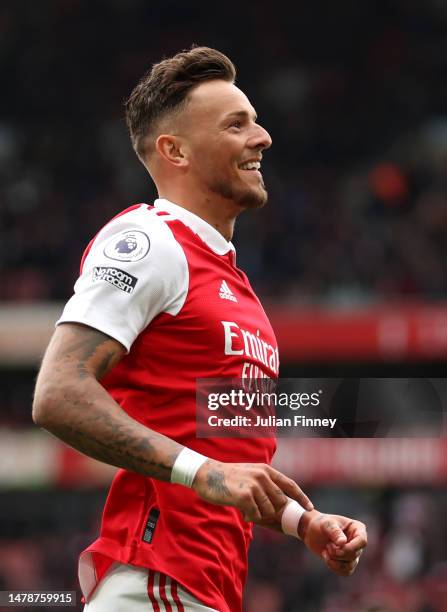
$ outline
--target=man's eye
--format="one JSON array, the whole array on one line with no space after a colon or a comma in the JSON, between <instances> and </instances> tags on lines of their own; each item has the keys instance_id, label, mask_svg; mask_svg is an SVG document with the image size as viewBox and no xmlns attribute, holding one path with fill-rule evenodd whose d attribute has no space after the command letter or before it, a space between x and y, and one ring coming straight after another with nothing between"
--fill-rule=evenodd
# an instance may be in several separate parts
<instances>
[{"instance_id":1,"label":"man's eye","mask_svg":"<svg viewBox=\"0 0 447 612\"><path fill-rule=\"evenodd\" d=\"M232 128L236 128L240 129L242 126L241 122L239 121L234 121L236 122L232 122L230 126Z\"/></svg>"}]
</instances>

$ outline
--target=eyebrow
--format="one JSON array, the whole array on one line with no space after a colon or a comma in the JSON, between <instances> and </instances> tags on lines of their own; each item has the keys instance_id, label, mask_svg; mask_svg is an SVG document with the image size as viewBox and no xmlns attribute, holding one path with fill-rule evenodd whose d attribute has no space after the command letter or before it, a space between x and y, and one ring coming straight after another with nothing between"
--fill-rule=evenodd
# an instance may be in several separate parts
<instances>
[{"instance_id":1,"label":"eyebrow","mask_svg":"<svg viewBox=\"0 0 447 612\"><path fill-rule=\"evenodd\" d=\"M240 110L242 111L237 111L231 112L226 115L224 119L224 121L226 121L231 118L236 117L244 118L251 117L252 117L255 122L257 121L257 114L255 113L251 114L244 110Z\"/></svg>"}]
</instances>

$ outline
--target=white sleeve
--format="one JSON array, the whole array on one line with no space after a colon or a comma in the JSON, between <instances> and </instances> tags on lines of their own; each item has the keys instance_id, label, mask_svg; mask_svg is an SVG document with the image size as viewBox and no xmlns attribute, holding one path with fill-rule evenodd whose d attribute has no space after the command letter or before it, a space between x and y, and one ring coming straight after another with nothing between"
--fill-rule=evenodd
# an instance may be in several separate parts
<instances>
[{"instance_id":1,"label":"white sleeve","mask_svg":"<svg viewBox=\"0 0 447 612\"><path fill-rule=\"evenodd\" d=\"M146 206L142 205L113 220L99 232L84 262L82 272L74 287L74 294L65 306L62 316L56 323L75 322L93 327L119 341L128 351L136 338L158 314L165 312L175 316L181 310L187 295L189 283L188 267L184 251L165 222Z\"/></svg>"}]
</instances>

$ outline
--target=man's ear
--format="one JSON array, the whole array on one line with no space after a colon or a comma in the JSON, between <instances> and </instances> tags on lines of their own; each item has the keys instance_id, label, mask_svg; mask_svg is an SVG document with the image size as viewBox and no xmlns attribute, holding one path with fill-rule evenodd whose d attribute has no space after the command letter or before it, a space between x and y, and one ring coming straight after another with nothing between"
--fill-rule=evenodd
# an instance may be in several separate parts
<instances>
[{"instance_id":1,"label":"man's ear","mask_svg":"<svg viewBox=\"0 0 447 612\"><path fill-rule=\"evenodd\" d=\"M168 163L178 167L185 167L188 165L188 161L184 145L179 137L167 134L160 134L157 139L155 145L156 150L161 159Z\"/></svg>"}]
</instances>

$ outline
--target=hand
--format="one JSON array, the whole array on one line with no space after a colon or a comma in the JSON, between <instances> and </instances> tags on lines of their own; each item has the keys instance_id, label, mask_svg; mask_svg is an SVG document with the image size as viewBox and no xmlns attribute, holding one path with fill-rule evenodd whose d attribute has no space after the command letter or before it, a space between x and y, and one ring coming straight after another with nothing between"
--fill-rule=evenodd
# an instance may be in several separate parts
<instances>
[{"instance_id":1,"label":"hand","mask_svg":"<svg viewBox=\"0 0 447 612\"><path fill-rule=\"evenodd\" d=\"M286 495L295 500L308 510L313 510L313 505L309 499L295 482L267 464L227 463L219 462L209 459L201 466L196 475L193 484L193 488L202 499L215 504L233 506L239 509L246 521L259 521L275 517L288 502Z\"/></svg>"},{"instance_id":2,"label":"hand","mask_svg":"<svg viewBox=\"0 0 447 612\"><path fill-rule=\"evenodd\" d=\"M324 559L328 568L339 576L349 576L354 572L358 564L360 555L367 544L366 526L361 522L343 516L326 514L314 510L310 512L305 512L299 521L298 532L308 549Z\"/></svg>"}]
</instances>

